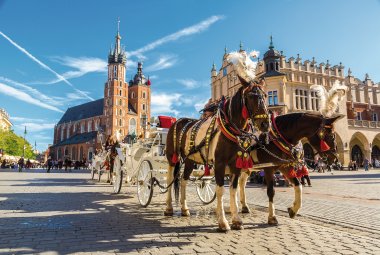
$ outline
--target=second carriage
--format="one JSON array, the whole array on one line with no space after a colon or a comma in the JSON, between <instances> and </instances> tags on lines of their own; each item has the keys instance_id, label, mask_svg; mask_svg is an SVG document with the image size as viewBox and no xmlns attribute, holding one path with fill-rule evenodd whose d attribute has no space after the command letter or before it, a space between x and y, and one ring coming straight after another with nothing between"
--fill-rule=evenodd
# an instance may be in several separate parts
<instances>
[{"instance_id":1,"label":"second carriage","mask_svg":"<svg viewBox=\"0 0 380 255\"><path fill-rule=\"evenodd\" d=\"M112 179L114 193L119 193L124 182L125 183L136 186L137 190L137 197L141 206L146 207L150 204L153 194L154 187L158 187L161 193L166 193L166 180L168 164L165 152L167 133L170 125L162 124L167 121L171 122L171 117L160 116L160 127L151 128L145 139L140 139L135 143L132 144L122 143L116 148L117 154L114 160ZM196 188L197 194L201 201L205 204L213 202L216 196L215 191L215 182L213 176L204 176L204 170L203 166L197 166L190 179Z\"/></svg>"}]
</instances>

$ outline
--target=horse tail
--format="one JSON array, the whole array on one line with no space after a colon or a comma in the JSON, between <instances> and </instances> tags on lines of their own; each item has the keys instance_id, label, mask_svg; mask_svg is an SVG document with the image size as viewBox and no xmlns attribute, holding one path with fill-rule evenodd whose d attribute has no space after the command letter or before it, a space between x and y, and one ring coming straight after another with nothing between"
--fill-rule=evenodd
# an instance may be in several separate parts
<instances>
[{"instance_id":1,"label":"horse tail","mask_svg":"<svg viewBox=\"0 0 380 255\"><path fill-rule=\"evenodd\" d=\"M179 203L179 199L180 179L180 172L179 174L180 168L180 164L178 161L175 165L174 172L174 181L173 186L174 184L174 190L175 200L177 204Z\"/></svg>"}]
</instances>

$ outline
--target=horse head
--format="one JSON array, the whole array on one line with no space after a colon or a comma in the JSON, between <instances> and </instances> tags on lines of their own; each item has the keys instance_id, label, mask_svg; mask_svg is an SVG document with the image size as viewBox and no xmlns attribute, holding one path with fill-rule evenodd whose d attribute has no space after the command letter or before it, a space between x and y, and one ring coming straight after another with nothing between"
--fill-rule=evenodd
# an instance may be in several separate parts
<instances>
[{"instance_id":1,"label":"horse head","mask_svg":"<svg viewBox=\"0 0 380 255\"><path fill-rule=\"evenodd\" d=\"M321 116L321 123L319 128L315 134L309 138L310 145L315 148L317 152L322 158L326 159L328 164L330 165L338 161L338 154L337 150L336 137L334 129L334 123L338 120L345 116L343 115L336 115L332 117L325 117Z\"/></svg>"},{"instance_id":2,"label":"horse head","mask_svg":"<svg viewBox=\"0 0 380 255\"><path fill-rule=\"evenodd\" d=\"M270 126L270 115L265 103L267 95L263 89L264 80L254 81L248 83L243 79L239 76L238 76L242 85L241 98L242 109L242 114L244 119L250 119L254 127L264 133L268 133Z\"/></svg>"}]
</instances>

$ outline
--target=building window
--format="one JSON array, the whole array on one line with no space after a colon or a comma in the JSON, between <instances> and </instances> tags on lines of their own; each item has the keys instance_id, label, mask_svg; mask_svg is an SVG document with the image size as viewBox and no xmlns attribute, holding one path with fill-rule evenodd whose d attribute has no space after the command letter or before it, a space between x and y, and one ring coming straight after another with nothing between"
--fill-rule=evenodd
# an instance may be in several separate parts
<instances>
[{"instance_id":1,"label":"building window","mask_svg":"<svg viewBox=\"0 0 380 255\"><path fill-rule=\"evenodd\" d=\"M119 119L119 126L122 126L122 119Z\"/></svg>"},{"instance_id":2,"label":"building window","mask_svg":"<svg viewBox=\"0 0 380 255\"><path fill-rule=\"evenodd\" d=\"M60 140L62 141L64 137L64 130L62 126L61 133L61 139Z\"/></svg>"},{"instance_id":3,"label":"building window","mask_svg":"<svg viewBox=\"0 0 380 255\"><path fill-rule=\"evenodd\" d=\"M119 99L119 105L122 106L122 99Z\"/></svg>"},{"instance_id":4,"label":"building window","mask_svg":"<svg viewBox=\"0 0 380 255\"><path fill-rule=\"evenodd\" d=\"M268 91L268 105L272 106L274 105L278 105L278 98L277 91Z\"/></svg>"},{"instance_id":5,"label":"building window","mask_svg":"<svg viewBox=\"0 0 380 255\"><path fill-rule=\"evenodd\" d=\"M144 98L146 98L146 93L144 91L142 94L142 98L146 99Z\"/></svg>"},{"instance_id":6,"label":"building window","mask_svg":"<svg viewBox=\"0 0 380 255\"><path fill-rule=\"evenodd\" d=\"M311 94L311 107L313 111L318 111L319 109L319 99L316 92L314 91L313 91L309 94Z\"/></svg>"},{"instance_id":7,"label":"building window","mask_svg":"<svg viewBox=\"0 0 380 255\"><path fill-rule=\"evenodd\" d=\"M227 74L227 70L226 66L223 70L223 76L226 76Z\"/></svg>"},{"instance_id":8,"label":"building window","mask_svg":"<svg viewBox=\"0 0 380 255\"><path fill-rule=\"evenodd\" d=\"M374 113L372 116L372 120L377 122L378 121L378 117L377 113Z\"/></svg>"},{"instance_id":9,"label":"building window","mask_svg":"<svg viewBox=\"0 0 380 255\"><path fill-rule=\"evenodd\" d=\"M114 78L118 77L117 76L117 66L114 66Z\"/></svg>"},{"instance_id":10,"label":"building window","mask_svg":"<svg viewBox=\"0 0 380 255\"><path fill-rule=\"evenodd\" d=\"M122 116L122 110L120 108L119 113L119 115Z\"/></svg>"},{"instance_id":11,"label":"building window","mask_svg":"<svg viewBox=\"0 0 380 255\"><path fill-rule=\"evenodd\" d=\"M146 111L145 110L145 104L142 104L142 110Z\"/></svg>"},{"instance_id":12,"label":"building window","mask_svg":"<svg viewBox=\"0 0 380 255\"><path fill-rule=\"evenodd\" d=\"M67 132L66 136L67 140L70 136L70 128L72 127L68 126L66 130L67 131L66 134Z\"/></svg>"},{"instance_id":13,"label":"building window","mask_svg":"<svg viewBox=\"0 0 380 255\"><path fill-rule=\"evenodd\" d=\"M87 128L88 126L88 131L86 132L91 132L92 130L92 121L88 121L87 126L88 124Z\"/></svg>"},{"instance_id":14,"label":"building window","mask_svg":"<svg viewBox=\"0 0 380 255\"><path fill-rule=\"evenodd\" d=\"M356 120L362 120L362 112L356 112Z\"/></svg>"},{"instance_id":15,"label":"building window","mask_svg":"<svg viewBox=\"0 0 380 255\"><path fill-rule=\"evenodd\" d=\"M295 94L296 105L296 109L303 110L308 110L308 91L299 89L296 89Z\"/></svg>"},{"instance_id":16,"label":"building window","mask_svg":"<svg viewBox=\"0 0 380 255\"><path fill-rule=\"evenodd\" d=\"M85 123L81 123L81 133L84 133L85 131Z\"/></svg>"},{"instance_id":17,"label":"building window","mask_svg":"<svg viewBox=\"0 0 380 255\"><path fill-rule=\"evenodd\" d=\"M132 100L135 96L135 93L133 91L131 94L131 98Z\"/></svg>"},{"instance_id":18,"label":"building window","mask_svg":"<svg viewBox=\"0 0 380 255\"><path fill-rule=\"evenodd\" d=\"M131 118L129 122L129 134L132 134L130 135L135 134L135 136L137 132L136 131L136 120L133 118Z\"/></svg>"}]
</instances>

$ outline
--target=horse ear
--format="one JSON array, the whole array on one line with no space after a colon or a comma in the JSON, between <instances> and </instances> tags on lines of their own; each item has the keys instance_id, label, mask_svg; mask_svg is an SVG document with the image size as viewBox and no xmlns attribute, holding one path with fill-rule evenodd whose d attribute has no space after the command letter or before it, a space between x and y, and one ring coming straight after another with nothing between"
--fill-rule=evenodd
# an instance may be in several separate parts
<instances>
[{"instance_id":1,"label":"horse ear","mask_svg":"<svg viewBox=\"0 0 380 255\"><path fill-rule=\"evenodd\" d=\"M247 82L242 78L238 75L238 77L240 81L240 82L244 88L248 87L249 85L249 83Z\"/></svg>"},{"instance_id":2,"label":"horse ear","mask_svg":"<svg viewBox=\"0 0 380 255\"><path fill-rule=\"evenodd\" d=\"M338 120L343 118L346 116L342 114L337 114L333 115L333 116L326 119L328 123L326 124L332 124Z\"/></svg>"}]
</instances>

